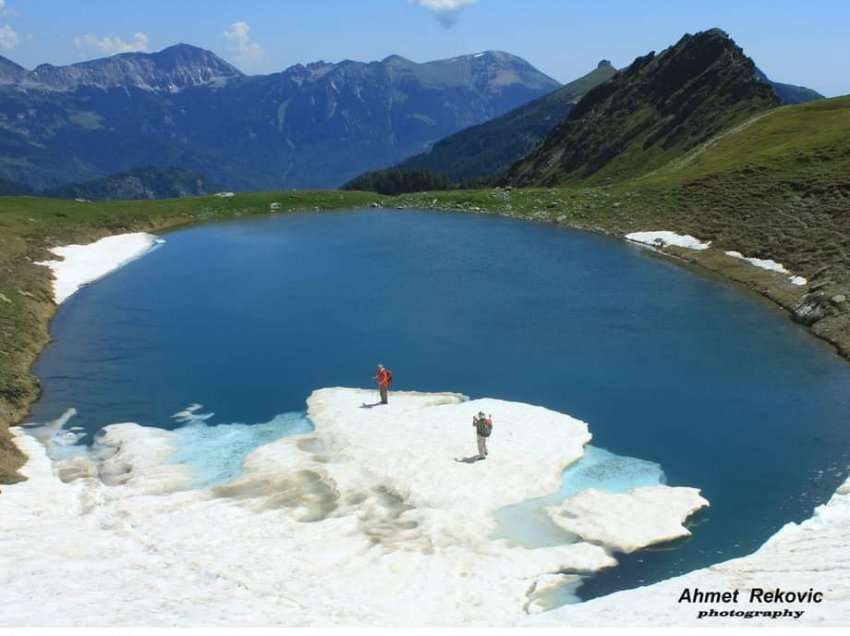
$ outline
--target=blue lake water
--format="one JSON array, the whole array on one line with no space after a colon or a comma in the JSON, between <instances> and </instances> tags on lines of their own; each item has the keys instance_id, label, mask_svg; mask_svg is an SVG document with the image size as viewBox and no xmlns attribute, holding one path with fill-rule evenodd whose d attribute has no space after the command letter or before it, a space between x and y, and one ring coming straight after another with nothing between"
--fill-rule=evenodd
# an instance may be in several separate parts
<instances>
[{"instance_id":1,"label":"blue lake water","mask_svg":"<svg viewBox=\"0 0 850 636\"><path fill-rule=\"evenodd\" d=\"M668 484L700 487L712 504L687 542L620 558L621 565L586 582L579 592L583 599L647 583L750 552L788 521L802 521L842 483L850 463L850 366L755 295L625 243L597 235L504 218L434 212L363 210L270 217L198 226L166 233L163 247L77 293L60 308L50 327L54 339L35 365L44 390L29 419L42 422L59 417L70 406L79 412L70 423L82 427L87 439L106 424L128 421L180 430L192 440L180 460L199 465L198 485L216 483L237 471L240 453L283 432L302 432L310 426L298 415L312 389L331 386L368 386L377 361L394 369L394 388L458 392L543 405L588 421L596 447L641 460L637 478L656 479L660 469ZM194 402L204 405L193 412L213 416L187 424L171 417ZM206 435L207 426L236 423L226 434Z\"/></svg>"}]
</instances>

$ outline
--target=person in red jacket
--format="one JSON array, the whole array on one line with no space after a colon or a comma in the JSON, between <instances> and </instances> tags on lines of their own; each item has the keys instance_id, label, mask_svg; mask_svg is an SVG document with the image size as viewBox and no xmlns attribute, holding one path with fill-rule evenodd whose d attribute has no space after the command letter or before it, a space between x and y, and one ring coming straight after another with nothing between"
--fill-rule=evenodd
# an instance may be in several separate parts
<instances>
[{"instance_id":1,"label":"person in red jacket","mask_svg":"<svg viewBox=\"0 0 850 636\"><path fill-rule=\"evenodd\" d=\"M381 404L388 404L388 390L391 379L391 372L384 368L383 364L379 364L374 379L378 385L378 389L380 394Z\"/></svg>"}]
</instances>

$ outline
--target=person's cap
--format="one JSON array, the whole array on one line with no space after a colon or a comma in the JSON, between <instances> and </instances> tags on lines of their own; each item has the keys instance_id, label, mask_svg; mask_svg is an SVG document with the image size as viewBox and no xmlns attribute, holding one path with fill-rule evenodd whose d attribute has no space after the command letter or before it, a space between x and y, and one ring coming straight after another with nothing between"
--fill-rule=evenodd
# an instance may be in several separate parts
<instances>
[{"instance_id":1,"label":"person's cap","mask_svg":"<svg viewBox=\"0 0 850 636\"><path fill-rule=\"evenodd\" d=\"M478 415L483 416L486 414L482 411L479 411Z\"/></svg>"}]
</instances>

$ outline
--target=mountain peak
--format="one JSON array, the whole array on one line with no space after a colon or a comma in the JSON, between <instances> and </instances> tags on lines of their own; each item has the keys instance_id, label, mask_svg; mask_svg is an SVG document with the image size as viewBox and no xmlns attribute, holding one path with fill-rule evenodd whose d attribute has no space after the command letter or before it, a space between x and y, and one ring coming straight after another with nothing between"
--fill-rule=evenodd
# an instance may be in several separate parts
<instances>
[{"instance_id":1,"label":"mountain peak","mask_svg":"<svg viewBox=\"0 0 850 636\"><path fill-rule=\"evenodd\" d=\"M695 36L700 36L708 38L717 38L732 41L732 39L727 32L717 27L713 27L704 31L695 33Z\"/></svg>"},{"instance_id":2,"label":"mountain peak","mask_svg":"<svg viewBox=\"0 0 850 636\"><path fill-rule=\"evenodd\" d=\"M413 64L412 61L400 55L396 54L392 54L379 61L383 64Z\"/></svg>"},{"instance_id":3,"label":"mountain peak","mask_svg":"<svg viewBox=\"0 0 850 636\"><path fill-rule=\"evenodd\" d=\"M0 84L15 83L24 78L28 72L22 67L16 63L0 55Z\"/></svg>"},{"instance_id":4,"label":"mountain peak","mask_svg":"<svg viewBox=\"0 0 850 636\"><path fill-rule=\"evenodd\" d=\"M464 56L474 59L486 59L500 62L515 61L525 61L517 56L507 52L498 50L486 50L472 55Z\"/></svg>"},{"instance_id":5,"label":"mountain peak","mask_svg":"<svg viewBox=\"0 0 850 636\"><path fill-rule=\"evenodd\" d=\"M180 43L155 52L128 52L78 63L67 66L39 65L28 77L37 84L53 90L73 90L82 86L92 86L102 88L126 87L131 86L148 90L175 92L194 86L219 83L243 75L240 71L210 51L188 44Z\"/></svg>"},{"instance_id":6,"label":"mountain peak","mask_svg":"<svg viewBox=\"0 0 850 636\"><path fill-rule=\"evenodd\" d=\"M214 55L211 51L197 46L182 42L177 43L164 48L153 54L163 54L171 52L188 53L193 54Z\"/></svg>"},{"instance_id":7,"label":"mountain peak","mask_svg":"<svg viewBox=\"0 0 850 636\"><path fill-rule=\"evenodd\" d=\"M614 68L610 60L604 59L603 59L598 62L596 69L603 69Z\"/></svg>"}]
</instances>

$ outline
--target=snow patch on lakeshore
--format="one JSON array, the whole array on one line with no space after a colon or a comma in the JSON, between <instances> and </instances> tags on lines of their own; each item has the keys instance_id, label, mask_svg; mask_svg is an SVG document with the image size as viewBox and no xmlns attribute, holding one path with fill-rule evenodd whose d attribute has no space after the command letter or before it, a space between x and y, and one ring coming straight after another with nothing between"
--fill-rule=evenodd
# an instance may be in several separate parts
<instances>
[{"instance_id":1,"label":"snow patch on lakeshore","mask_svg":"<svg viewBox=\"0 0 850 636\"><path fill-rule=\"evenodd\" d=\"M812 517L799 524L789 523L772 536L754 553L647 586L616 593L577 605L565 606L529 620L536 626L647 627L657 628L674 626L735 627L846 626L850 625L850 543L847 538L850 525L850 479L848 479L825 504L816 508ZM741 590L739 603L714 607L719 612L732 610L741 614L711 619L698 619L698 611L712 609L706 605L676 602L685 588L705 590ZM754 588L805 592L812 588L823 593L823 603L749 603L749 591ZM804 612L799 619L744 616L747 612L781 611L786 609Z\"/></svg>"},{"instance_id":2,"label":"snow patch on lakeshore","mask_svg":"<svg viewBox=\"0 0 850 636\"><path fill-rule=\"evenodd\" d=\"M692 534L682 523L696 511L709 505L707 500L701 497L699 489L659 485L634 489L624 493L614 493L593 489L587 489L569 498L559 505L547 508L547 512L554 523L587 541L603 545L618 552L630 553L651 545L671 541Z\"/></svg>"},{"instance_id":3,"label":"snow patch on lakeshore","mask_svg":"<svg viewBox=\"0 0 850 636\"><path fill-rule=\"evenodd\" d=\"M165 241L147 233L130 233L107 237L86 245L68 245L53 248L49 251L63 259L34 263L50 268L54 274L53 287L55 303L61 304L81 287L92 282L142 256Z\"/></svg>"},{"instance_id":4,"label":"snow patch on lakeshore","mask_svg":"<svg viewBox=\"0 0 850 636\"><path fill-rule=\"evenodd\" d=\"M746 257L738 251L726 251L725 254L731 257L746 261L752 265L761 269L789 275L789 281L793 284L799 286L803 286L807 284L807 279L801 276L794 275L781 264L771 259L763 259L752 257Z\"/></svg>"},{"instance_id":5,"label":"snow patch on lakeshore","mask_svg":"<svg viewBox=\"0 0 850 636\"><path fill-rule=\"evenodd\" d=\"M702 241L690 235L682 235L669 231L645 231L641 232L634 232L626 235L625 238L631 241L655 247L663 248L669 246L673 246L701 251L709 248L711 243Z\"/></svg>"},{"instance_id":6,"label":"snow patch on lakeshore","mask_svg":"<svg viewBox=\"0 0 850 636\"><path fill-rule=\"evenodd\" d=\"M575 575L561 575L565 571L587 573L617 564L604 548L585 542L529 549L493 536L498 508L557 490L565 467L580 458L590 435L584 422L540 407L489 399L469 401L457 394L394 393L388 406L372 406L374 391L325 388L308 399L308 414L316 429L263 443L245 455L239 476L214 487L194 487L193 463L174 463L174 456L199 439L192 429L208 428L198 403L179 413L188 423L176 432L123 423L106 427L88 455L51 463L41 443L21 430L14 431L16 441L31 458L23 470L30 480L5 488L0 501L0 530L4 538L0 566L0 620L7 625L370 625L508 625L522 620L526 612L540 611L557 589L578 584ZM488 460L470 463L453 460L476 454L472 416L480 410L494 413L495 427Z\"/></svg>"}]
</instances>

